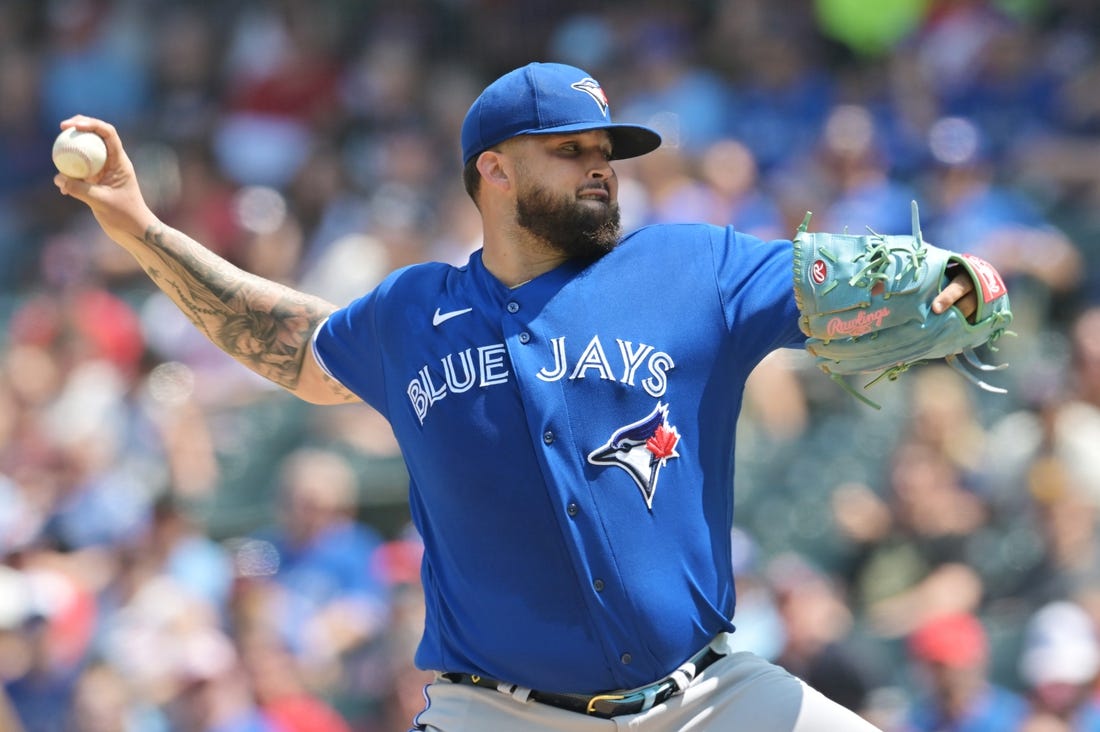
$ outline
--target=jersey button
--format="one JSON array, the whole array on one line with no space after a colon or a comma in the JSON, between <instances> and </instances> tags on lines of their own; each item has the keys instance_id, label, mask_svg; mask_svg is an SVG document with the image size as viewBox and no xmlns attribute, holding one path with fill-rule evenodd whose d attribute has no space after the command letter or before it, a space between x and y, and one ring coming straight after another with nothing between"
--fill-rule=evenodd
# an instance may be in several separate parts
<instances>
[{"instance_id":1,"label":"jersey button","mask_svg":"<svg viewBox=\"0 0 1100 732\"><path fill-rule=\"evenodd\" d=\"M521 332L518 337L521 344L526 344L530 341L531 337L528 332Z\"/></svg>"},{"instance_id":2,"label":"jersey button","mask_svg":"<svg viewBox=\"0 0 1100 732\"><path fill-rule=\"evenodd\" d=\"M567 507L567 511L568 515L572 517L577 515L579 512L579 508L578 504L574 503L570 503Z\"/></svg>"},{"instance_id":3,"label":"jersey button","mask_svg":"<svg viewBox=\"0 0 1100 732\"><path fill-rule=\"evenodd\" d=\"M555 436L553 432L547 429L543 436L543 440L545 444L549 445L553 443L555 439Z\"/></svg>"},{"instance_id":4,"label":"jersey button","mask_svg":"<svg viewBox=\"0 0 1100 732\"><path fill-rule=\"evenodd\" d=\"M597 592L601 592L605 588L605 584L603 580L598 578L593 581L593 587Z\"/></svg>"},{"instance_id":5,"label":"jersey button","mask_svg":"<svg viewBox=\"0 0 1100 732\"><path fill-rule=\"evenodd\" d=\"M518 312L520 308L520 304L514 301L510 301L506 307L508 312L514 314Z\"/></svg>"},{"instance_id":6,"label":"jersey button","mask_svg":"<svg viewBox=\"0 0 1100 732\"><path fill-rule=\"evenodd\" d=\"M629 665L632 661L632 657L630 653L623 653L620 660L625 665Z\"/></svg>"}]
</instances>

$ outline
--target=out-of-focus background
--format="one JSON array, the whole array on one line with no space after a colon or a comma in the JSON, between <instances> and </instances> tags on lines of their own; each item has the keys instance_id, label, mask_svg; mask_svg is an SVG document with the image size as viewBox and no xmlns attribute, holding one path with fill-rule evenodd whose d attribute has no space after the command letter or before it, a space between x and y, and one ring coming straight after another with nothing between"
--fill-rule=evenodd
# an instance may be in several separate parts
<instances>
[{"instance_id":1,"label":"out-of-focus background","mask_svg":"<svg viewBox=\"0 0 1100 732\"><path fill-rule=\"evenodd\" d=\"M871 388L881 412L854 401L797 352L775 354L754 375L740 427L737 501L738 643L784 665L889 731L947 729L950 717L984 720L972 730L1095 730L1100 609L1100 290L1100 5L1093 0L630 0L593 3L576 0L0 0L0 711L0 731L32 732L401 732L419 708L425 675L410 665L421 622L417 535L407 526L406 474L386 423L365 406L312 408L272 388L212 348L95 225L83 205L56 194L49 151L59 120L81 112L116 124L159 216L246 269L345 303L395 267L427 259L462 262L478 244L478 217L460 186L459 124L474 96L497 75L534 59L579 64L603 82L617 120L649 123L665 135L660 152L618 164L626 227L679 219L727 223L765 238L789 238L808 209L815 230L909 232L911 200L918 199L927 240L990 259L1010 281L1018 335L982 357L1011 368L983 376L1009 393L991 396L939 363Z\"/></svg>"}]
</instances>

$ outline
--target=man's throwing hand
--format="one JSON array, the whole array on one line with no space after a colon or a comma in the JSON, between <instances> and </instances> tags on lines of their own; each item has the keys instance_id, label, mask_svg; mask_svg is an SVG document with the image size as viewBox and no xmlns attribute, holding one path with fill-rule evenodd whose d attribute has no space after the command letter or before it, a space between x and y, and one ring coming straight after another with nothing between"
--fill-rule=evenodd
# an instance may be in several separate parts
<instances>
[{"instance_id":1,"label":"man's throwing hand","mask_svg":"<svg viewBox=\"0 0 1100 732\"><path fill-rule=\"evenodd\" d=\"M59 173L53 179L61 194L75 198L88 205L100 225L109 236L123 246L141 240L148 227L156 221L156 217L148 207L142 195L133 165L124 149L117 131L114 126L104 121L78 114L60 123L61 130L72 129L97 134L104 142L107 152L105 164L99 172L82 181Z\"/></svg>"}]
</instances>

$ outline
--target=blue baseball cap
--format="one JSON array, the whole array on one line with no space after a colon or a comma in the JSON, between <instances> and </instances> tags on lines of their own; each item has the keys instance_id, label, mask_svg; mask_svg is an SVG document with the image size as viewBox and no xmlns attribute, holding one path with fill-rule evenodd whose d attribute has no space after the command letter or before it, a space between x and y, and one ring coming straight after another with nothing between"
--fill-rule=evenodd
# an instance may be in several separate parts
<instances>
[{"instance_id":1,"label":"blue baseball cap","mask_svg":"<svg viewBox=\"0 0 1100 732\"><path fill-rule=\"evenodd\" d=\"M471 106L463 122L461 137L464 164L480 153L505 140L519 135L534 134L556 134L601 129L606 129L612 137L613 158L620 159L642 155L658 148L662 140L657 132L645 126L612 123L608 101L598 82L583 70L566 64L536 62L514 70L500 77L486 88Z\"/></svg>"}]
</instances>

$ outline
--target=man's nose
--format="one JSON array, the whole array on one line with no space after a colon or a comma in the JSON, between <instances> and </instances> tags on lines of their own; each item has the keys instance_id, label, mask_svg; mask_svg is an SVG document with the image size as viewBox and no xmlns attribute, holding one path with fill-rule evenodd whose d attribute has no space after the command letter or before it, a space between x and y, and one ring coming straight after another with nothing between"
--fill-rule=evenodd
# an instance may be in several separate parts
<instances>
[{"instance_id":1,"label":"man's nose","mask_svg":"<svg viewBox=\"0 0 1100 732\"><path fill-rule=\"evenodd\" d=\"M589 170L589 176L598 179L604 179L612 177L614 173L609 161L601 156L597 162L593 163Z\"/></svg>"}]
</instances>

